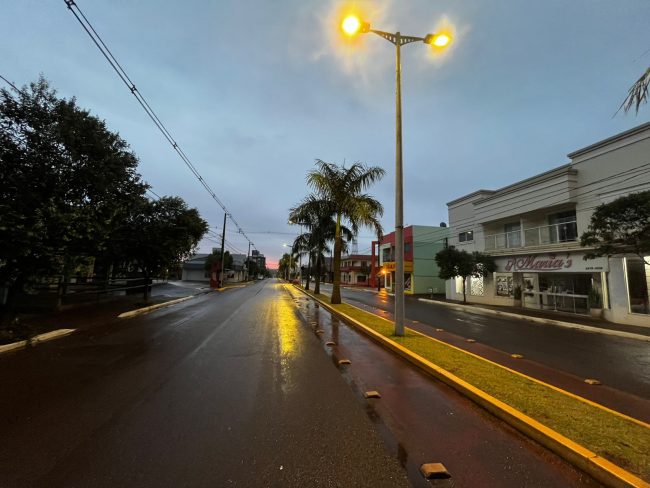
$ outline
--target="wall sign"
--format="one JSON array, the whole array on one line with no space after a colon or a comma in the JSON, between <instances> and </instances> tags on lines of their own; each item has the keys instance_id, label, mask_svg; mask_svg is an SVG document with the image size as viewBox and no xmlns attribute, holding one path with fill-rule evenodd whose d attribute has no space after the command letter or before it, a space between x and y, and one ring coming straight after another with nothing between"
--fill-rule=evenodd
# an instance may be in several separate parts
<instances>
[{"instance_id":1,"label":"wall sign","mask_svg":"<svg viewBox=\"0 0 650 488\"><path fill-rule=\"evenodd\" d=\"M554 254L538 254L508 257L496 259L497 271L514 272L604 272L609 271L608 258L598 258L590 260L583 260L585 253L556 253Z\"/></svg>"}]
</instances>

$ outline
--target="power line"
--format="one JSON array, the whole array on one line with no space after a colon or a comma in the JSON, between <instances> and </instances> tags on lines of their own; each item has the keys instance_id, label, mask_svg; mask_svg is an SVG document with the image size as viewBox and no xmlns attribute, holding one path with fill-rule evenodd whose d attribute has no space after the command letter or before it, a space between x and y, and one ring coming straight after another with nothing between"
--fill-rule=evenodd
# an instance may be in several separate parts
<instances>
[{"instance_id":1,"label":"power line","mask_svg":"<svg viewBox=\"0 0 650 488\"><path fill-rule=\"evenodd\" d=\"M74 0L63 0L68 8L99 50L157 128L179 156L183 162L213 199L223 210L238 230L238 232L244 236L254 249L255 246L247 236L239 224L216 194L205 180L155 112L142 94L137 88L122 66L117 60L101 37L79 7Z\"/></svg>"},{"instance_id":2,"label":"power line","mask_svg":"<svg viewBox=\"0 0 650 488\"><path fill-rule=\"evenodd\" d=\"M0 75L0 78L4 81L19 94L23 94L23 91L17 88L16 85L6 78L4 76Z\"/></svg>"}]
</instances>

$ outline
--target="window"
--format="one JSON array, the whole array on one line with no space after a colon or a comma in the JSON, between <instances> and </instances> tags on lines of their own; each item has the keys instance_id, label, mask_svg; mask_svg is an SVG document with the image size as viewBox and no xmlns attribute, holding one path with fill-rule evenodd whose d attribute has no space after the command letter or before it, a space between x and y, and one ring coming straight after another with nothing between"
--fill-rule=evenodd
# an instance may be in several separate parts
<instances>
[{"instance_id":1,"label":"window","mask_svg":"<svg viewBox=\"0 0 650 488\"><path fill-rule=\"evenodd\" d=\"M513 274L495 274L496 288L496 295L504 297L512 297L514 288L513 283Z\"/></svg>"},{"instance_id":2,"label":"window","mask_svg":"<svg viewBox=\"0 0 650 488\"><path fill-rule=\"evenodd\" d=\"M410 243L405 243L404 246L404 252L406 253L410 253L412 250L412 244Z\"/></svg>"},{"instance_id":3,"label":"window","mask_svg":"<svg viewBox=\"0 0 650 488\"><path fill-rule=\"evenodd\" d=\"M467 231L459 233L459 242L468 242L473 241L473 231Z\"/></svg>"},{"instance_id":4,"label":"window","mask_svg":"<svg viewBox=\"0 0 650 488\"><path fill-rule=\"evenodd\" d=\"M648 295L648 290L650 287L650 266L645 262L650 262L650 256L646 256L644 261L637 257L629 257L625 258L625 263L630 313L650 314L650 305Z\"/></svg>"},{"instance_id":5,"label":"window","mask_svg":"<svg viewBox=\"0 0 650 488\"><path fill-rule=\"evenodd\" d=\"M382 250L382 262L388 262L392 261L391 256L391 248L385 248L383 249Z\"/></svg>"},{"instance_id":6,"label":"window","mask_svg":"<svg viewBox=\"0 0 650 488\"><path fill-rule=\"evenodd\" d=\"M519 222L515 223L505 224L504 229L505 230L506 248L521 247L521 227Z\"/></svg>"},{"instance_id":7,"label":"window","mask_svg":"<svg viewBox=\"0 0 650 488\"><path fill-rule=\"evenodd\" d=\"M357 275L357 283L362 283L366 281L366 276L364 275Z\"/></svg>"},{"instance_id":8,"label":"window","mask_svg":"<svg viewBox=\"0 0 650 488\"><path fill-rule=\"evenodd\" d=\"M551 215L549 217L549 223L551 227L550 232L550 238L551 242L568 242L577 240L577 235L576 214L575 210L570 210Z\"/></svg>"}]
</instances>

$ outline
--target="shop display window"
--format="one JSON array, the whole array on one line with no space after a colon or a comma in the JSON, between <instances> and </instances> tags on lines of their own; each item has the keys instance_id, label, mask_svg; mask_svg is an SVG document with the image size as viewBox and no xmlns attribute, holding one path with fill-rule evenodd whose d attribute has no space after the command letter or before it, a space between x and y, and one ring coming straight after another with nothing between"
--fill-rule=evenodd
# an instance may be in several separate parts
<instances>
[{"instance_id":1,"label":"shop display window","mask_svg":"<svg viewBox=\"0 0 650 488\"><path fill-rule=\"evenodd\" d=\"M496 273L495 276L495 287L497 296L506 297L512 297L514 288L513 281L513 274L500 274Z\"/></svg>"},{"instance_id":2,"label":"shop display window","mask_svg":"<svg viewBox=\"0 0 650 488\"><path fill-rule=\"evenodd\" d=\"M644 261L637 257L629 257L625 258L627 284L628 292L629 305L631 313L646 314L650 314L650 304L648 296L648 291L650 287L650 265L646 264L650 262L650 256L646 256Z\"/></svg>"}]
</instances>

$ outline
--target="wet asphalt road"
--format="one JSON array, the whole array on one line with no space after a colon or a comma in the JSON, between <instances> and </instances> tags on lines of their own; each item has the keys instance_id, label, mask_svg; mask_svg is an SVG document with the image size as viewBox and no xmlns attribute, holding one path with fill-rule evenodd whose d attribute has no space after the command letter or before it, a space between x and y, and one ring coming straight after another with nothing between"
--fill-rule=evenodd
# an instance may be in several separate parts
<instances>
[{"instance_id":1,"label":"wet asphalt road","mask_svg":"<svg viewBox=\"0 0 650 488\"><path fill-rule=\"evenodd\" d=\"M437 328L442 328L446 331L508 353L519 353L529 360L576 377L580 384L584 378L596 378L605 385L643 400L637 403L646 407L650 396L650 343L631 339L570 329L504 317L494 317L458 311L445 306L419 302L416 298L407 297L405 314L408 319L419 322L419 329L423 332L430 334ZM342 288L342 295L345 300L387 311L385 317L390 318L394 310L393 297L384 293L380 294L346 288ZM332 289L330 285L324 285L323 290L327 292ZM631 403L635 398L624 398ZM650 413L646 411L644 417L649 417ZM551 378L540 378L547 381Z\"/></svg>"},{"instance_id":2,"label":"wet asphalt road","mask_svg":"<svg viewBox=\"0 0 650 488\"><path fill-rule=\"evenodd\" d=\"M267 281L247 287L209 294L151 314L92 328L28 350L0 356L0 487L154 487L409 486L403 470L387 450L358 400L322 349L318 340L298 318L295 305L281 285Z\"/></svg>"},{"instance_id":3,"label":"wet asphalt road","mask_svg":"<svg viewBox=\"0 0 650 488\"><path fill-rule=\"evenodd\" d=\"M412 367L400 358L379 346L320 307L296 289L290 289L299 310L335 364L341 359L349 359L352 364L341 368L342 374L356 393L367 413L377 427L390 451L406 470L413 485L419 488L435 486L439 488L464 487L535 487L539 488L585 486L593 487L601 485L540 446L521 435L442 383ZM418 471L422 463L442 462L453 477L447 480L425 481ZM370 390L380 391L381 399L363 399L363 393Z\"/></svg>"}]
</instances>

